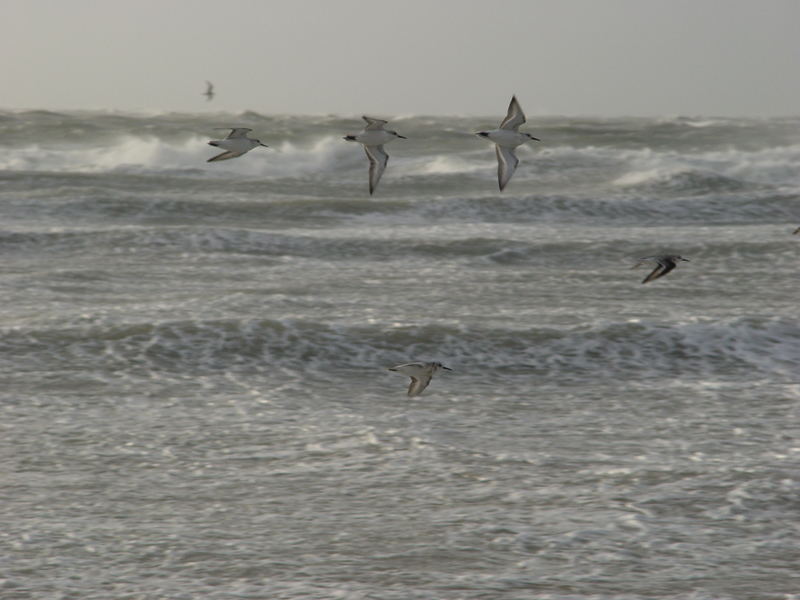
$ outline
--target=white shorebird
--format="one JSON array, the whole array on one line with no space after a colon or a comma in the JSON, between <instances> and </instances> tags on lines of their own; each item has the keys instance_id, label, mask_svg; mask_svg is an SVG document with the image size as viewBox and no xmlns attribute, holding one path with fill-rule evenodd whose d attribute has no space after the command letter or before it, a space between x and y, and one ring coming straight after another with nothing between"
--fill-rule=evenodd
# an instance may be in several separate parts
<instances>
[{"instance_id":1,"label":"white shorebird","mask_svg":"<svg viewBox=\"0 0 800 600\"><path fill-rule=\"evenodd\" d=\"M526 118L515 96L512 96L506 116L501 123L498 129L478 132L476 135L487 139L495 143L498 163L498 180L500 192L504 189L514 173L519 161L514 152L517 146L530 141L542 141L526 133L518 132L518 127L526 122Z\"/></svg>"},{"instance_id":2,"label":"white shorebird","mask_svg":"<svg viewBox=\"0 0 800 600\"><path fill-rule=\"evenodd\" d=\"M384 150L383 145L398 138L407 139L395 131L385 130L384 127L389 121L362 116L367 124L362 132L358 134L345 136L344 140L358 142L362 144L370 164L369 171L369 192L371 196L379 182L388 162L389 157Z\"/></svg>"},{"instance_id":3,"label":"white shorebird","mask_svg":"<svg viewBox=\"0 0 800 600\"><path fill-rule=\"evenodd\" d=\"M214 87L212 83L208 81L206 81L206 90L202 95L206 96L207 100L207 101L211 101L215 95L214 91Z\"/></svg>"},{"instance_id":4,"label":"white shorebird","mask_svg":"<svg viewBox=\"0 0 800 600\"><path fill-rule=\"evenodd\" d=\"M230 128L231 130L228 136L222 140L213 140L208 142L209 145L225 149L226 151L207 160L209 162L231 159L243 155L258 146L269 147L258 140L247 137L247 133L253 130L249 128Z\"/></svg>"},{"instance_id":5,"label":"white shorebird","mask_svg":"<svg viewBox=\"0 0 800 600\"><path fill-rule=\"evenodd\" d=\"M690 262L688 260L678 255L656 255L654 256L643 257L631 268L635 268L646 262L656 262L657 264L653 271L641 282L644 284L659 278L665 275L674 269L677 265L678 261Z\"/></svg>"},{"instance_id":6,"label":"white shorebird","mask_svg":"<svg viewBox=\"0 0 800 600\"><path fill-rule=\"evenodd\" d=\"M429 384L434 373L441 369L451 371L453 370L437 362L411 362L397 365L387 370L403 373L411 378L411 382L408 389L408 396L415 396L421 394Z\"/></svg>"}]
</instances>

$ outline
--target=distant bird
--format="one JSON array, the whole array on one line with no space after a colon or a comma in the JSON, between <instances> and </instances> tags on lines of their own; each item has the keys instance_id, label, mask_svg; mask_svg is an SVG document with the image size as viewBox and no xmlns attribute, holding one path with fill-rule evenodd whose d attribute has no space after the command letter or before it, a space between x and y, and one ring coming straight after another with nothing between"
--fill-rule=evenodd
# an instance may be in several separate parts
<instances>
[{"instance_id":1,"label":"distant bird","mask_svg":"<svg viewBox=\"0 0 800 600\"><path fill-rule=\"evenodd\" d=\"M656 255L641 258L632 268L635 268L646 262L656 262L657 266L653 270L642 282L644 284L659 278L665 275L674 269L677 265L678 261L690 262L688 260L678 255Z\"/></svg>"},{"instance_id":2,"label":"distant bird","mask_svg":"<svg viewBox=\"0 0 800 600\"><path fill-rule=\"evenodd\" d=\"M407 393L409 397L416 396L422 393L429 384L434 373L441 369L451 371L453 370L437 362L413 362L401 364L390 368L388 370L405 374L411 378L411 382Z\"/></svg>"},{"instance_id":3,"label":"distant bird","mask_svg":"<svg viewBox=\"0 0 800 600\"><path fill-rule=\"evenodd\" d=\"M242 155L248 152L252 149L258 146L269 147L258 140L247 137L247 133L253 130L249 128L229 128L232 130L224 140L213 140L208 142L209 145L225 149L226 151L207 160L207 162L220 161L234 158ZM217 128L220 129L229 129L227 128Z\"/></svg>"},{"instance_id":4,"label":"distant bird","mask_svg":"<svg viewBox=\"0 0 800 600\"><path fill-rule=\"evenodd\" d=\"M388 162L389 157L384 150L383 145L398 138L408 139L404 136L400 135L395 131L385 130L384 127L389 121L362 116L367 125L361 133L354 135L348 135L343 138L348 141L354 141L362 144L370 164L369 171L369 192L371 196L379 182Z\"/></svg>"},{"instance_id":5,"label":"distant bird","mask_svg":"<svg viewBox=\"0 0 800 600\"><path fill-rule=\"evenodd\" d=\"M495 143L498 163L498 180L500 192L504 189L514 173L519 161L514 152L517 146L530 141L542 141L526 133L518 132L518 127L526 122L526 118L515 96L512 96L506 116L501 123L498 129L478 132L476 135L487 139Z\"/></svg>"},{"instance_id":6,"label":"distant bird","mask_svg":"<svg viewBox=\"0 0 800 600\"><path fill-rule=\"evenodd\" d=\"M215 93L214 92L214 87L212 83L208 81L206 81L206 91L201 95L205 95L207 99L207 101L211 101L214 97Z\"/></svg>"}]
</instances>

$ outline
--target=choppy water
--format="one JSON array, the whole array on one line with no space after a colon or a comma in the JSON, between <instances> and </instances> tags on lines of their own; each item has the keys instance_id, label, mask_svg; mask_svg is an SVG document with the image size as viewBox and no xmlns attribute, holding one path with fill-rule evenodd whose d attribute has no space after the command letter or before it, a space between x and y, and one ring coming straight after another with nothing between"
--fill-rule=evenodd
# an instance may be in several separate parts
<instances>
[{"instance_id":1,"label":"choppy water","mask_svg":"<svg viewBox=\"0 0 800 600\"><path fill-rule=\"evenodd\" d=\"M544 142L520 151L521 165L505 192L497 193L494 150L470 134L498 119L406 117L391 122L407 139L386 146L392 159L374 198L367 197L367 162L360 148L340 138L361 128L359 118L234 115L2 112L0 116L0 227L1 525L0 597L4 598L291 599L800 599L800 321L798 317L800 237L790 235L800 223L800 119L531 119L527 128ZM232 161L206 165L215 126L246 125L269 146ZM438 374L424 396L408 400L405 379L384 368L413 359L441 361L456 371ZM638 256L675 251L690 259L661 280L642 286L645 269L629 270Z\"/></svg>"}]
</instances>

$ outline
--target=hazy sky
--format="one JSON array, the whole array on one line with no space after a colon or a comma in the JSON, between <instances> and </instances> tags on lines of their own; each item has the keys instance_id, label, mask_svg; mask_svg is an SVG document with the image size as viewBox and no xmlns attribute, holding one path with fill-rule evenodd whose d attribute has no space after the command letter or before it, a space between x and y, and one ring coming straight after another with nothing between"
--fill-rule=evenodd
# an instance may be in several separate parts
<instances>
[{"instance_id":1,"label":"hazy sky","mask_svg":"<svg viewBox=\"0 0 800 600\"><path fill-rule=\"evenodd\" d=\"M528 115L800 115L800 0L276 0L0 0L0 108L163 110L254 110L258 112L396 116L414 114L502 114L512 93L516 93ZM215 83L219 95L209 104L201 95L207 78Z\"/></svg>"}]
</instances>

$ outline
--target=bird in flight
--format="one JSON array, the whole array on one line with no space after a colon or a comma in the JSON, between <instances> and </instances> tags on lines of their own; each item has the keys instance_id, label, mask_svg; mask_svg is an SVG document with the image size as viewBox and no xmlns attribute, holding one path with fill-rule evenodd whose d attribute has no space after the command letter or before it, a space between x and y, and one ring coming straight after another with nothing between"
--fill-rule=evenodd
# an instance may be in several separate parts
<instances>
[{"instance_id":1,"label":"bird in flight","mask_svg":"<svg viewBox=\"0 0 800 600\"><path fill-rule=\"evenodd\" d=\"M242 155L248 152L252 149L258 146L269 147L258 140L247 137L247 133L253 130L249 128L230 128L231 130L227 137L222 140L212 140L208 142L209 145L225 149L226 151L207 160L207 162L221 161L231 159Z\"/></svg>"},{"instance_id":2,"label":"bird in flight","mask_svg":"<svg viewBox=\"0 0 800 600\"><path fill-rule=\"evenodd\" d=\"M441 369L451 371L453 370L438 362L411 362L397 365L388 369L388 370L402 373L410 377L411 381L407 393L409 397L416 396L422 393L429 384L434 373Z\"/></svg>"},{"instance_id":3,"label":"bird in flight","mask_svg":"<svg viewBox=\"0 0 800 600\"><path fill-rule=\"evenodd\" d=\"M387 165L389 157L383 148L385 144L398 138L408 139L394 131L383 129L389 121L363 116L363 120L367 123L363 131L354 135L348 135L343 138L348 141L354 141L362 144L369 161L369 194L373 194Z\"/></svg>"},{"instance_id":4,"label":"bird in flight","mask_svg":"<svg viewBox=\"0 0 800 600\"><path fill-rule=\"evenodd\" d=\"M206 81L206 91L201 95L205 95L207 99L207 101L211 101L214 97L215 93L214 91L214 87L212 83L208 81Z\"/></svg>"},{"instance_id":5,"label":"bird in flight","mask_svg":"<svg viewBox=\"0 0 800 600\"><path fill-rule=\"evenodd\" d=\"M517 146L530 141L542 141L530 134L518 131L519 127L526 122L526 118L515 96L512 97L506 116L497 129L478 132L477 135L495 143L496 154L498 162L498 181L500 192L504 189L514 173L519 162L514 150Z\"/></svg>"},{"instance_id":6,"label":"bird in flight","mask_svg":"<svg viewBox=\"0 0 800 600\"><path fill-rule=\"evenodd\" d=\"M656 266L653 270L642 282L644 284L659 278L665 275L674 269L679 261L689 262L688 260L678 255L656 255L654 256L643 257L631 268L635 268L646 262L655 262Z\"/></svg>"}]
</instances>

